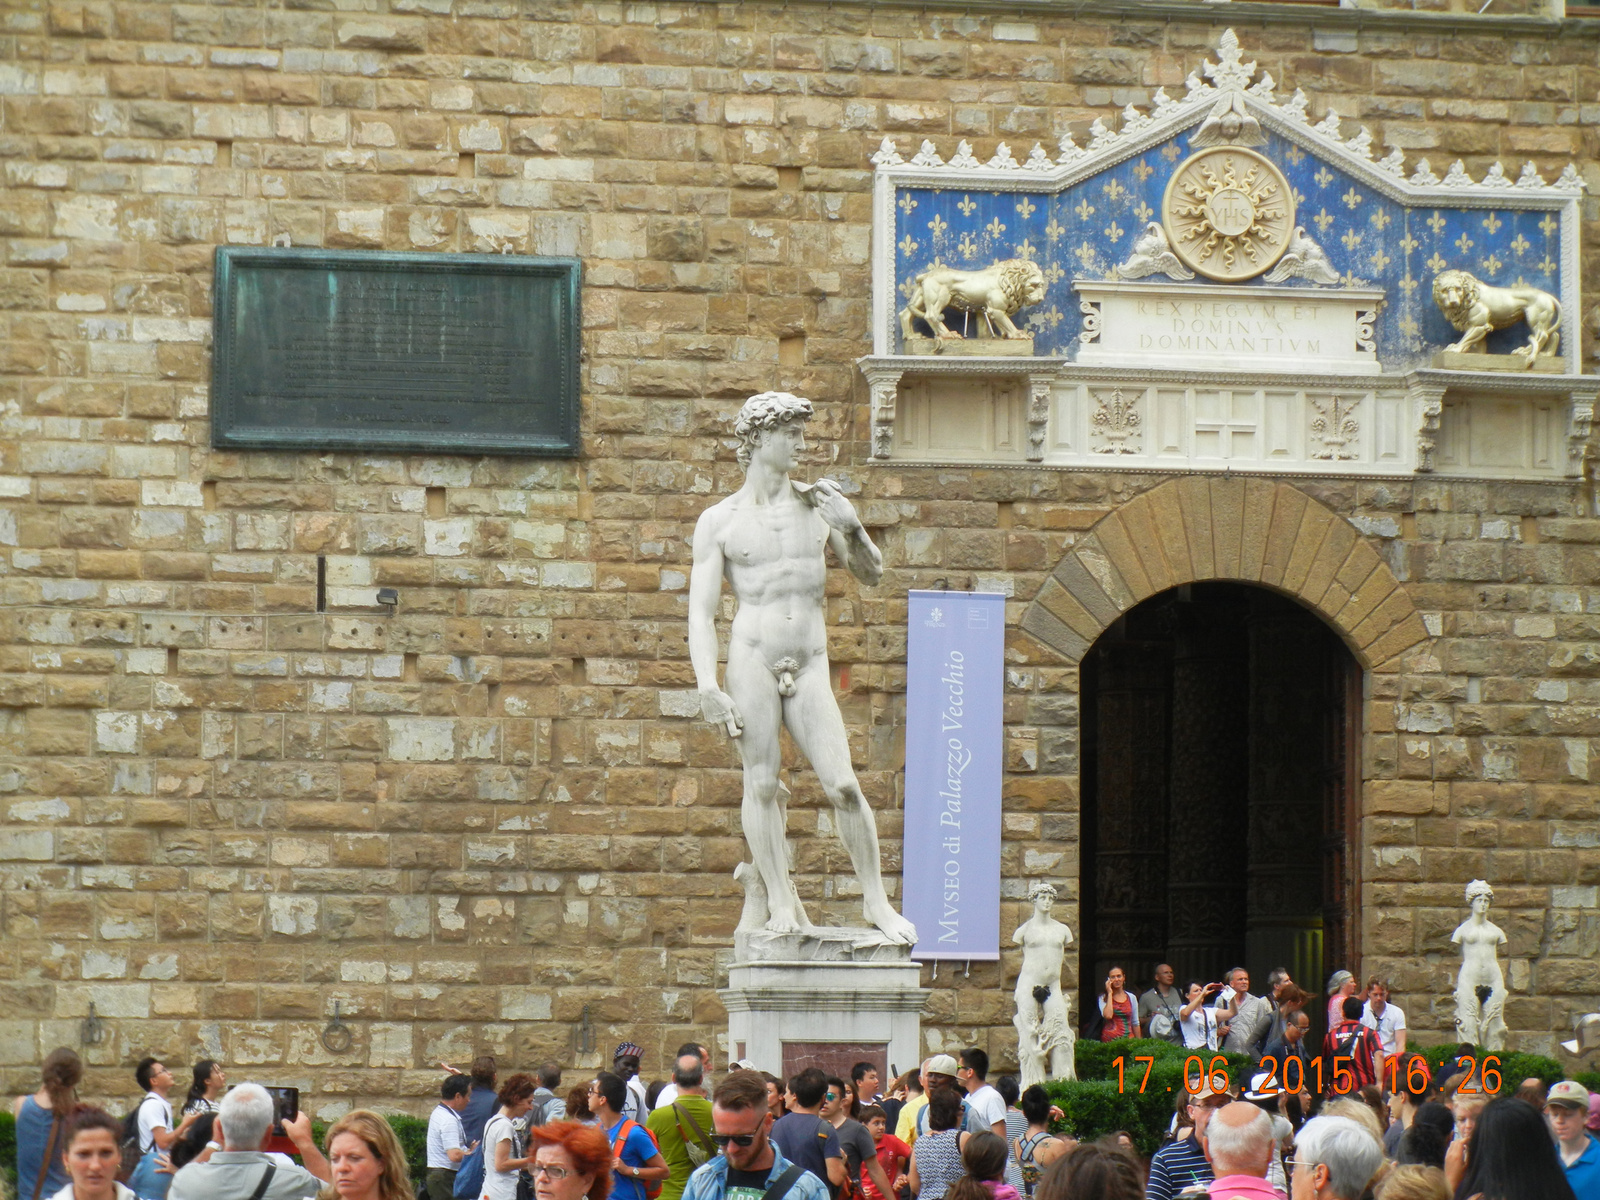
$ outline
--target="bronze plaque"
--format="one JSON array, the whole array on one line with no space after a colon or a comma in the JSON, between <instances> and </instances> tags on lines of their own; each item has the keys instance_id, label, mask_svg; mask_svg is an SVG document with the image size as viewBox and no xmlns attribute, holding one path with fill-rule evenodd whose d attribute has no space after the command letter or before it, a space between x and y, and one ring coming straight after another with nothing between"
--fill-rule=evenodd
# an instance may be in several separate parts
<instances>
[{"instance_id":1,"label":"bronze plaque","mask_svg":"<svg viewBox=\"0 0 1600 1200\"><path fill-rule=\"evenodd\" d=\"M212 439L216 447L570 456L578 452L580 263L575 259L224 246L216 249Z\"/></svg>"}]
</instances>

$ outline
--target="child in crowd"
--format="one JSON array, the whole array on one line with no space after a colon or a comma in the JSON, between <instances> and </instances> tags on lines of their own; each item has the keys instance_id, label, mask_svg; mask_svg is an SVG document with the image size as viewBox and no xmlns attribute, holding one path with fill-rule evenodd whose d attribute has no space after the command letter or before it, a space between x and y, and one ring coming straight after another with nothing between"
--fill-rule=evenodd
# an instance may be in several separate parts
<instances>
[{"instance_id":1,"label":"child in crowd","mask_svg":"<svg viewBox=\"0 0 1600 1200\"><path fill-rule=\"evenodd\" d=\"M897 1196L901 1191L905 1183L904 1175L912 1151L905 1142L888 1132L886 1112L878 1105L862 1105L859 1120L866 1126L874 1141L877 1157ZM863 1168L861 1175L861 1186L865 1200L894 1200L894 1197L883 1197L873 1183L868 1172Z\"/></svg>"}]
</instances>

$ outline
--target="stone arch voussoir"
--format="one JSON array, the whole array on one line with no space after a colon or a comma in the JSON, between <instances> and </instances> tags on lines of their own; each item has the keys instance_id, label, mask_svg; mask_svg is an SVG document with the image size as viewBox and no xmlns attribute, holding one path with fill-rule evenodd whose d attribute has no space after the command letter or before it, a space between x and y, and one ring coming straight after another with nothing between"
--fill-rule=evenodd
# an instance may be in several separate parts
<instances>
[{"instance_id":1,"label":"stone arch voussoir","mask_svg":"<svg viewBox=\"0 0 1600 1200\"><path fill-rule=\"evenodd\" d=\"M1298 488L1272 480L1190 476L1161 484L1105 516L1066 555L1025 612L1021 628L1071 662L1079 661L1103 630L1127 610L1152 595L1187 582L1229 580L1259 584L1298 600L1328 622L1367 670L1396 670L1398 657L1430 636L1421 618L1390 568L1348 521Z\"/></svg>"}]
</instances>

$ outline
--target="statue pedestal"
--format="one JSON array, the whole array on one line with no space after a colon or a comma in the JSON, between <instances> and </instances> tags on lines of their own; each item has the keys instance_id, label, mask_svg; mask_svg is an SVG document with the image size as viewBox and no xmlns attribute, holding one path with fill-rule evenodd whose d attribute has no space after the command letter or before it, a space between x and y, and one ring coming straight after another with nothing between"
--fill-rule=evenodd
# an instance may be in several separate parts
<instances>
[{"instance_id":1,"label":"statue pedestal","mask_svg":"<svg viewBox=\"0 0 1600 1200\"><path fill-rule=\"evenodd\" d=\"M1440 369L1470 371L1499 371L1526 374L1530 372L1538 374L1565 374L1567 361L1563 355L1543 355L1534 359L1531 368L1526 357L1510 354L1466 353L1441 351L1434 354L1433 367Z\"/></svg>"},{"instance_id":2,"label":"statue pedestal","mask_svg":"<svg viewBox=\"0 0 1600 1200\"><path fill-rule=\"evenodd\" d=\"M739 932L735 936L735 960L729 970L729 985L718 992L729 1014L730 1058L749 1058L758 1068L786 1077L805 1066L844 1063L844 1070L858 1060L878 1061L885 1082L894 1066L905 1072L920 1062L920 1015L932 992L920 986L920 965L910 959L910 947L888 943L876 929L819 927L800 933Z\"/></svg>"}]
</instances>

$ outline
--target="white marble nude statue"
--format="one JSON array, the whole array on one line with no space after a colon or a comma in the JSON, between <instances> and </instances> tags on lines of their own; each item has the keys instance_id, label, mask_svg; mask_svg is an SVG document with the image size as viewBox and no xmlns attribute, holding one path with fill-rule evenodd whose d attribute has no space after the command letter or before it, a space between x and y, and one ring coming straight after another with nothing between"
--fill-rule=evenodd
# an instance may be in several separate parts
<instances>
[{"instance_id":1,"label":"white marble nude statue","mask_svg":"<svg viewBox=\"0 0 1600 1200\"><path fill-rule=\"evenodd\" d=\"M1069 927L1050 916L1057 890L1042 881L1032 885L1028 894L1034 905L1034 915L1014 932L1012 941L1023 946L1023 957L1014 994L1021 1082L1023 1090L1048 1078L1075 1080L1075 1038L1061 981L1066 946L1073 940Z\"/></svg>"},{"instance_id":2,"label":"white marble nude statue","mask_svg":"<svg viewBox=\"0 0 1600 1200\"><path fill-rule=\"evenodd\" d=\"M826 648L824 601L827 547L863 583L874 586L883 574L882 556L836 483L825 478L810 486L788 478L805 446L805 423L814 411L808 399L771 391L749 398L734 423L746 479L740 490L702 512L695 529L689 595L689 649L705 719L723 726L739 747L743 768L742 824L759 881L745 868L738 874L748 893L743 930L760 921L768 931L783 933L813 929L790 877L785 823L786 791L780 780L780 730L786 728L815 771L834 809L835 824L862 888L864 916L892 943L914 944L915 927L890 904L883 884L875 819L854 774L845 725L833 694ZM725 689L718 685L716 615L725 578L739 603L730 630Z\"/></svg>"},{"instance_id":3,"label":"white marble nude statue","mask_svg":"<svg viewBox=\"0 0 1600 1200\"><path fill-rule=\"evenodd\" d=\"M1453 932L1451 940L1462 947L1462 963L1455 992L1456 1020L1460 1041L1498 1051L1505 1048L1506 1028L1503 1015L1507 992L1498 957L1498 947L1508 941L1505 933L1486 918L1494 892L1485 880L1474 880L1466 888L1466 897L1472 915Z\"/></svg>"}]
</instances>

